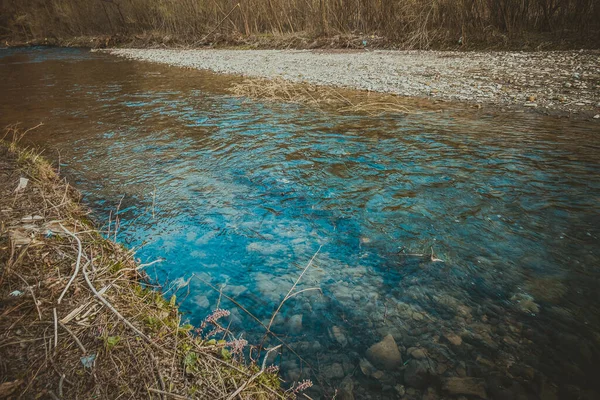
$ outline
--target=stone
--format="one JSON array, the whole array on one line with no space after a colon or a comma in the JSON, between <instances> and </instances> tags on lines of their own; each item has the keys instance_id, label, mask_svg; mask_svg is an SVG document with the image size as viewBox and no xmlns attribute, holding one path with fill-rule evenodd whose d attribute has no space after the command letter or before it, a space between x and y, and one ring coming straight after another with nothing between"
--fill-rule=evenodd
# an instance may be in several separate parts
<instances>
[{"instance_id":1,"label":"stone","mask_svg":"<svg viewBox=\"0 0 600 400\"><path fill-rule=\"evenodd\" d=\"M444 363L438 363L436 370L437 375L442 375L450 368L448 364Z\"/></svg>"},{"instance_id":2,"label":"stone","mask_svg":"<svg viewBox=\"0 0 600 400\"><path fill-rule=\"evenodd\" d=\"M379 370L372 374L372 377L378 380L383 380L385 376L385 373L382 371Z\"/></svg>"},{"instance_id":3,"label":"stone","mask_svg":"<svg viewBox=\"0 0 600 400\"><path fill-rule=\"evenodd\" d=\"M414 312L412 315L413 320L418 321L422 321L424 318L425 317L423 313L419 312Z\"/></svg>"},{"instance_id":4,"label":"stone","mask_svg":"<svg viewBox=\"0 0 600 400\"><path fill-rule=\"evenodd\" d=\"M460 346L462 343L462 338L459 336L453 333L448 333L444 335L445 339L451 344L455 346Z\"/></svg>"},{"instance_id":5,"label":"stone","mask_svg":"<svg viewBox=\"0 0 600 400\"><path fill-rule=\"evenodd\" d=\"M348 343L348 341L345 335L342 330L342 329L337 326L333 326L329 331L330 336L338 343L343 347L345 347Z\"/></svg>"},{"instance_id":6,"label":"stone","mask_svg":"<svg viewBox=\"0 0 600 400\"><path fill-rule=\"evenodd\" d=\"M302 314L296 314L298 315L294 315L286 322L286 327L289 332L293 334L297 334L301 332L302 330L302 321L303 317Z\"/></svg>"},{"instance_id":7,"label":"stone","mask_svg":"<svg viewBox=\"0 0 600 400\"><path fill-rule=\"evenodd\" d=\"M476 359L476 363L478 366L482 366L487 368L492 369L496 366L495 365L493 362L486 358L481 356L482 355L478 355Z\"/></svg>"},{"instance_id":8,"label":"stone","mask_svg":"<svg viewBox=\"0 0 600 400\"><path fill-rule=\"evenodd\" d=\"M291 369L286 372L286 378L290 381L297 381L300 379L301 375L301 370L299 369Z\"/></svg>"},{"instance_id":9,"label":"stone","mask_svg":"<svg viewBox=\"0 0 600 400\"><path fill-rule=\"evenodd\" d=\"M285 320L285 318L282 314L278 313L273 320L272 325L272 326L276 326L284 324ZM265 320L265 325L268 325L270 322L270 320Z\"/></svg>"},{"instance_id":10,"label":"stone","mask_svg":"<svg viewBox=\"0 0 600 400\"><path fill-rule=\"evenodd\" d=\"M415 348L411 351L409 352L411 356L415 359L419 359L419 360L427 358L424 350L419 348Z\"/></svg>"},{"instance_id":11,"label":"stone","mask_svg":"<svg viewBox=\"0 0 600 400\"><path fill-rule=\"evenodd\" d=\"M535 369L530 366L526 365L513 364L509 369L509 372L514 376L520 377L525 379L531 381L535 378L536 374L536 373Z\"/></svg>"},{"instance_id":12,"label":"stone","mask_svg":"<svg viewBox=\"0 0 600 400\"><path fill-rule=\"evenodd\" d=\"M511 390L506 389L502 389L504 390L500 390L493 395L493 399L496 400L514 400L514 395Z\"/></svg>"},{"instance_id":13,"label":"stone","mask_svg":"<svg viewBox=\"0 0 600 400\"><path fill-rule=\"evenodd\" d=\"M353 391L354 387L354 383L350 375L344 378L340 385L338 389L337 396L340 400L354 400L354 395Z\"/></svg>"},{"instance_id":14,"label":"stone","mask_svg":"<svg viewBox=\"0 0 600 400\"><path fill-rule=\"evenodd\" d=\"M373 375L377 370L369 361L363 358L361 358L359 362L359 366L364 375L369 377Z\"/></svg>"},{"instance_id":15,"label":"stone","mask_svg":"<svg viewBox=\"0 0 600 400\"><path fill-rule=\"evenodd\" d=\"M391 370L399 367L402 363L402 358L397 345L392 335L388 334L383 340L373 345L367 350L366 355L367 359L374 365L380 368Z\"/></svg>"},{"instance_id":16,"label":"stone","mask_svg":"<svg viewBox=\"0 0 600 400\"><path fill-rule=\"evenodd\" d=\"M354 371L355 367L355 365L351 362L349 358L347 359L342 359L342 365L343 369L346 374L350 374Z\"/></svg>"},{"instance_id":17,"label":"stone","mask_svg":"<svg viewBox=\"0 0 600 400\"><path fill-rule=\"evenodd\" d=\"M442 389L453 395L459 395L476 396L483 399L487 399L487 396L483 379L468 377L451 377L443 380Z\"/></svg>"},{"instance_id":18,"label":"stone","mask_svg":"<svg viewBox=\"0 0 600 400\"><path fill-rule=\"evenodd\" d=\"M406 391L404 385L396 385L394 388L400 397L403 397L406 393Z\"/></svg>"},{"instance_id":19,"label":"stone","mask_svg":"<svg viewBox=\"0 0 600 400\"><path fill-rule=\"evenodd\" d=\"M545 380L543 380L540 388L540 392L539 396L540 400L557 400L559 399L557 387Z\"/></svg>"},{"instance_id":20,"label":"stone","mask_svg":"<svg viewBox=\"0 0 600 400\"><path fill-rule=\"evenodd\" d=\"M334 363L329 365L323 369L323 374L326 378L331 379L340 379L344 377L344 373L343 366L339 363Z\"/></svg>"},{"instance_id":21,"label":"stone","mask_svg":"<svg viewBox=\"0 0 600 400\"><path fill-rule=\"evenodd\" d=\"M204 309L208 309L210 306L210 302L207 296L205 296L199 295L194 298L194 300L197 306Z\"/></svg>"},{"instance_id":22,"label":"stone","mask_svg":"<svg viewBox=\"0 0 600 400\"><path fill-rule=\"evenodd\" d=\"M234 297L234 298L239 296L248 290L245 286L241 285L235 285L229 286L228 284L227 289L228 295Z\"/></svg>"},{"instance_id":23,"label":"stone","mask_svg":"<svg viewBox=\"0 0 600 400\"><path fill-rule=\"evenodd\" d=\"M438 400L439 398L439 396L435 389L431 387L428 387L427 390L424 391L422 398L422 400Z\"/></svg>"},{"instance_id":24,"label":"stone","mask_svg":"<svg viewBox=\"0 0 600 400\"><path fill-rule=\"evenodd\" d=\"M412 359L408 363L406 368L404 372L404 380L407 385L415 388L420 389L426 387L431 375L431 370L428 362L420 360Z\"/></svg>"},{"instance_id":25,"label":"stone","mask_svg":"<svg viewBox=\"0 0 600 400\"><path fill-rule=\"evenodd\" d=\"M516 293L511 297L511 301L513 301L519 310L525 313L532 314L537 314L540 310L539 305L534 302L534 298L530 295L525 293Z\"/></svg>"}]
</instances>

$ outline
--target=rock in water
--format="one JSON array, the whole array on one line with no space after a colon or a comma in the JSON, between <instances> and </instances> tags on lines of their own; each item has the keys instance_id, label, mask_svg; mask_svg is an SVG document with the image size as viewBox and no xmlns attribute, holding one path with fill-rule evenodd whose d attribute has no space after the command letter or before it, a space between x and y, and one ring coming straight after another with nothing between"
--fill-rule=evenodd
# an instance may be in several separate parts
<instances>
[{"instance_id":1,"label":"rock in water","mask_svg":"<svg viewBox=\"0 0 600 400\"><path fill-rule=\"evenodd\" d=\"M329 365L323 369L323 373L326 378L331 379L340 379L344 377L344 373L342 365L338 363L334 363L330 365Z\"/></svg>"},{"instance_id":2,"label":"rock in water","mask_svg":"<svg viewBox=\"0 0 600 400\"><path fill-rule=\"evenodd\" d=\"M453 377L447 378L443 381L443 389L454 395L467 395L476 396L483 399L487 398L485 387L483 379L467 377Z\"/></svg>"},{"instance_id":3,"label":"rock in water","mask_svg":"<svg viewBox=\"0 0 600 400\"><path fill-rule=\"evenodd\" d=\"M361 370L365 376L372 376L377 370L369 361L363 358L361 358L359 364L359 366Z\"/></svg>"},{"instance_id":4,"label":"rock in water","mask_svg":"<svg viewBox=\"0 0 600 400\"><path fill-rule=\"evenodd\" d=\"M343 347L345 347L348 343L348 341L341 328L334 326L333 328L329 330L329 332L330 336L334 339Z\"/></svg>"},{"instance_id":5,"label":"rock in water","mask_svg":"<svg viewBox=\"0 0 600 400\"><path fill-rule=\"evenodd\" d=\"M462 343L462 338L459 336L453 333L448 333L444 335L444 336L448 342L455 346L460 346Z\"/></svg>"},{"instance_id":6,"label":"rock in water","mask_svg":"<svg viewBox=\"0 0 600 400\"><path fill-rule=\"evenodd\" d=\"M430 378L432 372L430 367L428 361L412 359L408 363L406 368L404 372L404 380L407 385L418 389L422 389L426 387Z\"/></svg>"},{"instance_id":7,"label":"rock in water","mask_svg":"<svg viewBox=\"0 0 600 400\"><path fill-rule=\"evenodd\" d=\"M292 316L288 321L286 325L289 332L293 334L297 334L301 333L302 329L302 320L303 318L301 314L297 314L297 315Z\"/></svg>"},{"instance_id":8,"label":"rock in water","mask_svg":"<svg viewBox=\"0 0 600 400\"><path fill-rule=\"evenodd\" d=\"M425 390L423 394L422 400L439 400L440 397L439 396L435 390L434 388L430 387Z\"/></svg>"},{"instance_id":9,"label":"rock in water","mask_svg":"<svg viewBox=\"0 0 600 400\"><path fill-rule=\"evenodd\" d=\"M354 400L354 396L353 392L354 384L350 375L346 377L345 377L343 381L342 381L338 390L338 398L341 400Z\"/></svg>"},{"instance_id":10,"label":"rock in water","mask_svg":"<svg viewBox=\"0 0 600 400\"><path fill-rule=\"evenodd\" d=\"M367 359L376 366L390 370L399 367L402 363L402 358L397 345L392 335L388 334L383 340L373 345L367 350L366 355Z\"/></svg>"},{"instance_id":11,"label":"rock in water","mask_svg":"<svg viewBox=\"0 0 600 400\"><path fill-rule=\"evenodd\" d=\"M427 357L425 351L422 349L416 348L412 348L408 350L408 353L415 359L424 359Z\"/></svg>"}]
</instances>

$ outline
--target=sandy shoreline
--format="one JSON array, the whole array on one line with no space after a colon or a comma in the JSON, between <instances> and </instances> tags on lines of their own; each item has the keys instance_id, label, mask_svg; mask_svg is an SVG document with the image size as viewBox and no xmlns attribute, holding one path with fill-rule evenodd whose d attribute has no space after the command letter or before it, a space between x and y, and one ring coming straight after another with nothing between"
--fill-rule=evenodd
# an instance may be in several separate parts
<instances>
[{"instance_id":1,"label":"sandy shoreline","mask_svg":"<svg viewBox=\"0 0 600 400\"><path fill-rule=\"evenodd\" d=\"M281 77L294 82L304 82L395 94L403 96L427 98L448 101L457 101L478 104L528 108L563 114L581 114L593 117L600 114L600 51L566 51L525 53L521 52L491 52L385 51L321 51L299 50L187 50L165 49L109 49L100 51L132 59L253 77L270 78Z\"/></svg>"}]
</instances>

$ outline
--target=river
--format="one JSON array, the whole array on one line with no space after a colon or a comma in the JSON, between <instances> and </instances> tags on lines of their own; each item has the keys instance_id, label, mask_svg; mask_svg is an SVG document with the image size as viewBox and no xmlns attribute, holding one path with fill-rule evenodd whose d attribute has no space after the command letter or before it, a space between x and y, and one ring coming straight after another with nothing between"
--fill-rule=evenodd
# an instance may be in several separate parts
<instances>
[{"instance_id":1,"label":"river","mask_svg":"<svg viewBox=\"0 0 600 400\"><path fill-rule=\"evenodd\" d=\"M163 287L167 297L176 292L185 319L196 326L217 307L232 312L224 322L236 336L260 345L265 330L253 317L265 324L305 269L293 296L284 303L271 328L280 340L270 339L266 345L286 344L273 361L288 383L309 377L316 384L308 394L314 398L363 398L429 398L484 394L493 399L599 398L600 384L596 377L600 359L600 164L597 123L521 113L496 114L483 110L462 111L458 108L412 115L341 115L300 105L233 97L224 90L236 78L122 59L81 49L0 49L0 123L4 126L18 122L24 127L45 124L29 133L25 140L40 147L84 197L96 221L145 262L164 259L146 269L152 280ZM447 382L473 385L475 389L456 388ZM231 297L254 317L224 297Z\"/></svg>"}]
</instances>

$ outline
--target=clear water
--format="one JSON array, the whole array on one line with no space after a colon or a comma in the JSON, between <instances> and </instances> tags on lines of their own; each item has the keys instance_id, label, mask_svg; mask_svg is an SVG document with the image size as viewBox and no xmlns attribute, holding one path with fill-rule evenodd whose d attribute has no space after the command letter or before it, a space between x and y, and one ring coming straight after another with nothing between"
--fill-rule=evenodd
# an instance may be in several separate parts
<instances>
[{"instance_id":1,"label":"clear water","mask_svg":"<svg viewBox=\"0 0 600 400\"><path fill-rule=\"evenodd\" d=\"M595 376L600 364L600 246L600 166L597 123L521 114L498 115L460 110L405 116L344 116L299 106L231 97L222 90L231 79L210 74L122 60L77 49L0 49L0 121L3 125L20 121L27 127L44 121L45 126L30 133L31 141L46 148L46 156L61 162L61 170L82 193L98 221L106 223L120 204L118 240L138 250L142 262L165 258L147 270L151 277L179 299L188 320L197 325L218 305L231 311L231 331L259 344L265 329L206 283L214 285L266 323L313 255L320 250L296 289L320 288L302 293L286 302L272 330L288 345L275 360L288 384L307 377L316 382L310 397L339 398L401 398L421 398L421 394L452 397L443 387L445 377L482 377L489 398L597 398L600 388ZM369 347L391 333L402 354L402 367L375 372L364 362ZM416 380L416 366L427 371ZM413 348L425 350L421 360Z\"/></svg>"}]
</instances>

